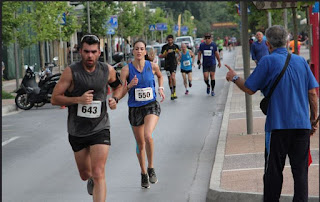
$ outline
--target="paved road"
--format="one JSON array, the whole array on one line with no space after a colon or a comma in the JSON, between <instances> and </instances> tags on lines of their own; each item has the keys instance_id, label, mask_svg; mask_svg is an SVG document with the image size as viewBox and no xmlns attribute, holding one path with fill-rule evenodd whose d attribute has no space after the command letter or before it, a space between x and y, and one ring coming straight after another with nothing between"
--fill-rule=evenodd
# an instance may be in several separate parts
<instances>
[{"instance_id":1,"label":"paved road","mask_svg":"<svg viewBox=\"0 0 320 202\"><path fill-rule=\"evenodd\" d=\"M215 97L205 95L206 87L203 81L202 70L194 69L193 76L193 85L189 95L185 95L180 71L177 72L177 100L171 102L166 75L164 81L167 99L161 105L162 111L159 122L154 132L155 152L155 166L159 182L147 190L140 188L140 169L135 153L135 141L127 118L128 110L126 102L127 97L120 101L117 110L109 112L111 123L111 136L112 144L107 162L106 173L108 190L107 201L205 201L215 154L216 145L218 137L229 84L225 80L226 67L217 70ZM68 142L66 130L67 109L62 109L48 104L43 107L3 117L2 152L2 185L3 201L51 202L62 201L92 201L91 197L86 193L86 183L80 180L72 152ZM234 62L234 52L225 52L224 61L232 66Z\"/></svg>"}]
</instances>

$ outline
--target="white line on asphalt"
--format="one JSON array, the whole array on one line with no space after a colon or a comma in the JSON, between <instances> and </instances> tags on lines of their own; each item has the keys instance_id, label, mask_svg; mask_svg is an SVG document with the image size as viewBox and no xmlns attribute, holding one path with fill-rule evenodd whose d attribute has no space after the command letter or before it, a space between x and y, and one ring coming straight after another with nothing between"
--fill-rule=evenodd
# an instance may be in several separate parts
<instances>
[{"instance_id":1,"label":"white line on asphalt","mask_svg":"<svg viewBox=\"0 0 320 202\"><path fill-rule=\"evenodd\" d=\"M17 137L13 137L8 140L7 140L3 142L2 141L2 146L4 146L9 143L19 138L19 136L15 136Z\"/></svg>"},{"instance_id":2,"label":"white line on asphalt","mask_svg":"<svg viewBox=\"0 0 320 202\"><path fill-rule=\"evenodd\" d=\"M262 170L265 168L263 167L260 167L256 168L250 168L240 169L236 169L224 170L221 172L234 172L243 171L258 170ZM309 166L319 166L319 164L312 164ZM292 166L285 166L285 168L289 168Z\"/></svg>"}]
</instances>

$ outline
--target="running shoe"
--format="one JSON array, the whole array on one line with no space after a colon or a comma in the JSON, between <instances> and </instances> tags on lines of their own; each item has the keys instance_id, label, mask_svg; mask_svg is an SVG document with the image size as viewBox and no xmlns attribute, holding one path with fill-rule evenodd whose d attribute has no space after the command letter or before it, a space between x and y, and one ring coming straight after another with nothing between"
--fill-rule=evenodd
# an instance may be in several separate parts
<instances>
[{"instance_id":1,"label":"running shoe","mask_svg":"<svg viewBox=\"0 0 320 202\"><path fill-rule=\"evenodd\" d=\"M176 96L176 92L174 92L173 96L174 94L174 99L175 99L179 98Z\"/></svg>"},{"instance_id":2,"label":"running shoe","mask_svg":"<svg viewBox=\"0 0 320 202\"><path fill-rule=\"evenodd\" d=\"M186 89L185 95L188 95L189 93L188 89L187 91Z\"/></svg>"},{"instance_id":3,"label":"running shoe","mask_svg":"<svg viewBox=\"0 0 320 202\"><path fill-rule=\"evenodd\" d=\"M87 182L87 190L89 195L93 195L93 192L94 182L92 178L93 177L90 177Z\"/></svg>"},{"instance_id":4,"label":"running shoe","mask_svg":"<svg viewBox=\"0 0 320 202\"><path fill-rule=\"evenodd\" d=\"M207 92L206 90L207 94L210 94L210 87L207 87Z\"/></svg>"},{"instance_id":5,"label":"running shoe","mask_svg":"<svg viewBox=\"0 0 320 202\"><path fill-rule=\"evenodd\" d=\"M158 182L158 180L156 176L154 168L148 168L148 172L149 178L150 183L154 184Z\"/></svg>"},{"instance_id":6,"label":"running shoe","mask_svg":"<svg viewBox=\"0 0 320 202\"><path fill-rule=\"evenodd\" d=\"M176 99L174 98L174 94L172 92L171 96L171 100L172 100Z\"/></svg>"},{"instance_id":7,"label":"running shoe","mask_svg":"<svg viewBox=\"0 0 320 202\"><path fill-rule=\"evenodd\" d=\"M211 95L212 96L216 95L215 94L212 90Z\"/></svg>"},{"instance_id":8,"label":"running shoe","mask_svg":"<svg viewBox=\"0 0 320 202\"><path fill-rule=\"evenodd\" d=\"M189 83L189 87L191 88L192 87L192 83L190 81Z\"/></svg>"},{"instance_id":9,"label":"running shoe","mask_svg":"<svg viewBox=\"0 0 320 202\"><path fill-rule=\"evenodd\" d=\"M150 188L148 176L148 174L141 174L141 187L144 188Z\"/></svg>"}]
</instances>

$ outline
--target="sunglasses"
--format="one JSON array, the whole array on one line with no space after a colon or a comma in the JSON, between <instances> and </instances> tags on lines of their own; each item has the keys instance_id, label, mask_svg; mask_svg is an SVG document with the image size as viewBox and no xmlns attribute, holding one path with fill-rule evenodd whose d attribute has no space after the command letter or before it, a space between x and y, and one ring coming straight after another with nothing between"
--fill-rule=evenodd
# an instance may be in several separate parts
<instances>
[{"instance_id":1,"label":"sunglasses","mask_svg":"<svg viewBox=\"0 0 320 202\"><path fill-rule=\"evenodd\" d=\"M210 39L211 37L210 36L206 36L205 39Z\"/></svg>"},{"instance_id":2,"label":"sunglasses","mask_svg":"<svg viewBox=\"0 0 320 202\"><path fill-rule=\"evenodd\" d=\"M99 38L95 35L84 35L81 39L81 44L84 40L88 40L93 41L97 43L101 42L100 41Z\"/></svg>"}]
</instances>

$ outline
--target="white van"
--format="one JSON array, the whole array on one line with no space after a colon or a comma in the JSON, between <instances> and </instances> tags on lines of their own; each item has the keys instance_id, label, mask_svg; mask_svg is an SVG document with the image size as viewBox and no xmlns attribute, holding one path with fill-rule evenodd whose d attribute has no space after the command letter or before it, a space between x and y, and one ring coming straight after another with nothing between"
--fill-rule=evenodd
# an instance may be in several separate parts
<instances>
[{"instance_id":1,"label":"white van","mask_svg":"<svg viewBox=\"0 0 320 202\"><path fill-rule=\"evenodd\" d=\"M192 50L192 52L195 52L195 47L194 42L192 36L183 36L179 37L176 37L175 40L175 44L177 44L181 49L181 43L185 43L186 44L188 48Z\"/></svg>"}]
</instances>

